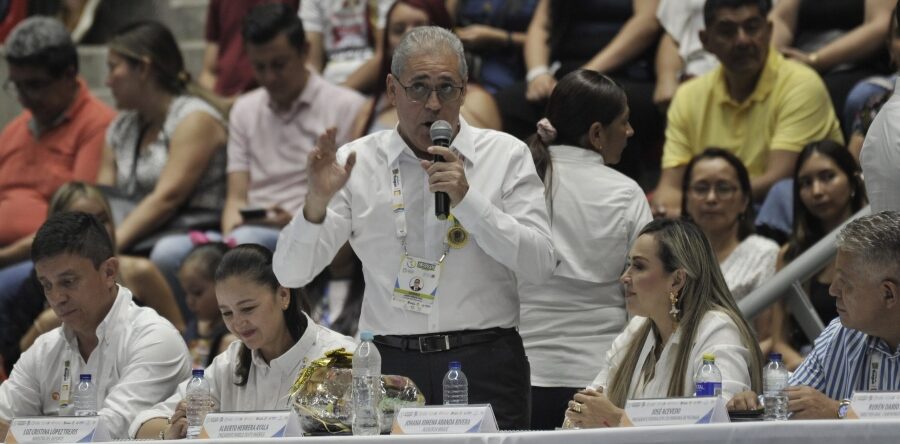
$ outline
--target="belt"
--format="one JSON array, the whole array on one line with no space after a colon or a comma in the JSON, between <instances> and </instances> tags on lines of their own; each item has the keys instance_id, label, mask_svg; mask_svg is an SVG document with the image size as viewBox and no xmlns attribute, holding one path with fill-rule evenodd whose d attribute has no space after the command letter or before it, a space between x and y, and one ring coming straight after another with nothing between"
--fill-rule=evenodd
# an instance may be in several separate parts
<instances>
[{"instance_id":1,"label":"belt","mask_svg":"<svg viewBox=\"0 0 900 444\"><path fill-rule=\"evenodd\" d=\"M501 328L500 327L482 330L467 330L443 333L418 335L401 335L374 336L374 344L400 349L404 351L410 350L424 353L441 352L456 348L493 341L516 332L515 328Z\"/></svg>"}]
</instances>

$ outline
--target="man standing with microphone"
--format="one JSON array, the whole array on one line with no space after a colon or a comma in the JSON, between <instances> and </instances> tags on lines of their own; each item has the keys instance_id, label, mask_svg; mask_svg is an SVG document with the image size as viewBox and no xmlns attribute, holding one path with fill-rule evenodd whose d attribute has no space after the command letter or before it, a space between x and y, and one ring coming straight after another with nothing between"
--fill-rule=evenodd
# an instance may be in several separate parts
<instances>
[{"instance_id":1,"label":"man standing with microphone","mask_svg":"<svg viewBox=\"0 0 900 444\"><path fill-rule=\"evenodd\" d=\"M542 186L526 145L508 134L470 127L458 114L466 93L467 70L461 42L451 32L435 27L419 27L408 32L395 50L387 83L387 97L396 108L399 120L396 130L384 131L356 140L337 150L333 130L321 136L309 162L309 189L304 206L280 235L273 269L283 285L294 288L310 282L330 261L340 246L348 239L362 262L366 285L359 330L373 330L383 361L382 373L410 376L425 394L427 404L442 404L442 380L449 361L460 361L469 381L469 404L491 403L501 429L529 427L529 367L518 331L519 306L517 278L540 283L552 274L555 262ZM431 128L439 119L448 122L452 140L446 148L432 140ZM443 220L437 217L434 193L445 192L449 199L449 215ZM444 162L432 161L438 155Z\"/></svg>"}]
</instances>

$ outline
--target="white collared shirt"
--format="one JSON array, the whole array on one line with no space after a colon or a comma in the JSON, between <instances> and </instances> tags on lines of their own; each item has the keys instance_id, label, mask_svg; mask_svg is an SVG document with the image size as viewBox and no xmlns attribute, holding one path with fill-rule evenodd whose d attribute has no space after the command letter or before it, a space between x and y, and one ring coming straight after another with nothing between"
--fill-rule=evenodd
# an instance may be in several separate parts
<instances>
[{"instance_id":1,"label":"white collared shirt","mask_svg":"<svg viewBox=\"0 0 900 444\"><path fill-rule=\"evenodd\" d=\"M726 313L719 311L710 311L703 318L698 326L694 343L689 355L689 359L683 382L684 396L692 396L695 391L693 377L702 362L702 354L712 352L715 356L715 362L722 375L722 396L727 400L737 393L750 389L750 375L749 371L750 353L742 342L738 328ZM644 383L641 376L641 369L656 344L655 336L650 333L644 344L631 379L628 399L655 398L668 398L668 388L677 356L677 346L682 340L682 330L678 327L666 343L654 368L654 377ZM646 317L633 317L623 332L614 341L592 386L608 388L608 381L622 362L629 346L645 322L650 322Z\"/></svg>"},{"instance_id":2,"label":"white collared shirt","mask_svg":"<svg viewBox=\"0 0 900 444\"><path fill-rule=\"evenodd\" d=\"M404 251L397 236L393 211L390 166L397 159L402 177L402 191L408 227L407 243L409 255L435 261L440 258L449 223L435 218L433 193L428 191L428 177L419 160L395 130L382 131L351 142L340 149L338 157L342 163L351 151L356 153L356 163L346 186L331 199L323 224L313 224L304 219L302 207L279 237L273 268L283 286L298 287L310 282L332 259L337 251L348 239L362 262L366 286L359 328L379 334L407 334L517 326L519 314L517 279L538 283L549 278L555 263L542 184L538 177L530 153L524 143L505 133L471 127L460 118L460 129L451 146L465 158L465 172L469 187L467 194L451 211L470 236L463 248L450 250L444 261L432 313L426 315L393 307L390 301Z\"/></svg>"},{"instance_id":3,"label":"white collared shirt","mask_svg":"<svg viewBox=\"0 0 900 444\"><path fill-rule=\"evenodd\" d=\"M126 438L128 428L137 413L170 396L179 382L190 376L190 362L186 345L176 329L152 309L139 307L132 302L132 292L120 285L113 307L95 331L99 341L86 363L82 358L73 332L64 325L40 336L18 361L9 379L0 386L0 418L7 421L16 417L68 415L74 414L74 401L61 410L58 399L66 360L70 362L73 385L73 399L79 373L90 373L97 388L98 415L113 439Z\"/></svg>"},{"instance_id":4,"label":"white collared shirt","mask_svg":"<svg viewBox=\"0 0 900 444\"><path fill-rule=\"evenodd\" d=\"M600 153L578 147L557 145L549 148L552 160L550 203L552 236L558 264L552 277L542 284L520 284L521 314L520 330L531 367L531 385L543 387L583 387L591 382L596 374L597 366L613 340L623 329L627 321L623 291L618 280L624 268L628 252L639 232L652 218L648 202L641 188L632 179L606 166Z\"/></svg>"},{"instance_id":5,"label":"white collared shirt","mask_svg":"<svg viewBox=\"0 0 900 444\"><path fill-rule=\"evenodd\" d=\"M235 369L239 360L238 354L242 344L239 340L231 343L227 350L216 357L204 373L204 378L208 381L211 393L219 412L273 410L285 410L289 408L289 390L299 374L300 370L316 359L323 357L326 352L343 347L350 352L354 351L357 344L355 340L318 325L307 317L307 327L303 335L288 351L267 363L262 358L256 350L252 351L252 357L246 385L242 386L235 385ZM172 396L149 409L139 413L131 424L129 436L134 437L143 423L154 418L169 418L173 413L178 403L185 398L189 378L180 383Z\"/></svg>"},{"instance_id":6,"label":"white collared shirt","mask_svg":"<svg viewBox=\"0 0 900 444\"><path fill-rule=\"evenodd\" d=\"M865 179L866 191L871 207L872 214L887 210L900 211L900 77L895 82L895 86L892 96L883 106L874 119L866 135L859 159Z\"/></svg>"}]
</instances>

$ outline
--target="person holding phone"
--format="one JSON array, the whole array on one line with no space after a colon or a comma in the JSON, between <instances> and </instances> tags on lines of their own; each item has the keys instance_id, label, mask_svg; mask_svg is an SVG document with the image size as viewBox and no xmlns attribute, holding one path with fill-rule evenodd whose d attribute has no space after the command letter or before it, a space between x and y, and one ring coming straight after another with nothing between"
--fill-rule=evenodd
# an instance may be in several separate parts
<instances>
[{"instance_id":1,"label":"person holding phone","mask_svg":"<svg viewBox=\"0 0 900 444\"><path fill-rule=\"evenodd\" d=\"M278 4L268 4L254 8L244 20L243 37L256 81L263 87L239 97L231 113L228 149L227 194L222 224L223 235L232 237L239 243L259 243L273 250L280 230L301 206L307 190L306 160L309 152L314 148L318 135L331 127L337 128L338 143L349 142L353 118L365 104L364 97L351 89L331 84L319 75L307 68L308 48L302 22L289 6Z\"/></svg>"}]
</instances>

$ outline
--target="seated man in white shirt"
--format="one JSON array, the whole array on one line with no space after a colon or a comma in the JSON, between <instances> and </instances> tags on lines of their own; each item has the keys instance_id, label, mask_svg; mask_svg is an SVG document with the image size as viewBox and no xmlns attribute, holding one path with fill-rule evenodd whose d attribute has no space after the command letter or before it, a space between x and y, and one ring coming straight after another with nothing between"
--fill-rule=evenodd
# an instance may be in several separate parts
<instances>
[{"instance_id":1,"label":"seated man in white shirt","mask_svg":"<svg viewBox=\"0 0 900 444\"><path fill-rule=\"evenodd\" d=\"M441 383L450 361L460 361L468 380L469 403L491 403L501 429L529 428L529 368L517 327L519 320L518 279L537 284L550 277L555 263L542 184L526 146L510 135L471 127L459 114L466 92L467 70L461 41L449 31L435 27L418 27L406 33L394 52L391 71L386 78L388 100L396 107L399 119L396 129L378 132L349 143L337 153L334 130L326 131L308 159L309 188L305 203L279 237L273 269L282 285L295 288L312 281L348 239L361 261L366 284L359 331L372 331L382 357L382 373L409 376L422 389L428 404L442 404ZM449 123L450 149L433 145L428 128L439 119ZM444 221L435 216L435 192L447 193L451 215ZM445 162L432 162L435 156L442 156Z\"/></svg>"},{"instance_id":2,"label":"seated man in white shirt","mask_svg":"<svg viewBox=\"0 0 900 444\"><path fill-rule=\"evenodd\" d=\"M41 336L20 358L7 381L0 385L0 436L5 436L10 421L18 416L74 415L74 391L80 374L90 374L97 388L97 414L112 439L126 438L129 425L137 413L167 398L179 383L191 375L186 345L174 326L151 309L136 306L128 289L117 284L118 264L111 241L104 227L92 216L78 211L54 215L37 231L31 253L37 276L49 304L64 325Z\"/></svg>"},{"instance_id":3,"label":"seated man in white shirt","mask_svg":"<svg viewBox=\"0 0 900 444\"><path fill-rule=\"evenodd\" d=\"M900 391L900 212L886 211L854 220L846 225L838 236L834 275L829 291L836 299L836 305L839 316L832 321L815 341L814 349L790 377L785 391L789 401L788 407L793 419L844 419L848 411L849 399L855 391ZM746 410L758 408L756 393L749 391L736 395L728 404L729 410Z\"/></svg>"}]
</instances>

